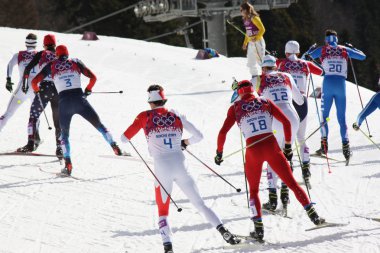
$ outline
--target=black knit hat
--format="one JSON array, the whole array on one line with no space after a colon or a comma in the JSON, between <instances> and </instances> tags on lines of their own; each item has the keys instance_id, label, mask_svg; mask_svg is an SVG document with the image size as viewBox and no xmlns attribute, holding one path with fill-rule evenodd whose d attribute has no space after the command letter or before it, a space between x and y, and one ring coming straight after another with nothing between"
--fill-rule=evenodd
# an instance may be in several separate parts
<instances>
[{"instance_id":1,"label":"black knit hat","mask_svg":"<svg viewBox=\"0 0 380 253\"><path fill-rule=\"evenodd\" d=\"M29 33L27 36L25 41L26 47L36 47L37 45L37 35L33 34L34 33Z\"/></svg>"}]
</instances>

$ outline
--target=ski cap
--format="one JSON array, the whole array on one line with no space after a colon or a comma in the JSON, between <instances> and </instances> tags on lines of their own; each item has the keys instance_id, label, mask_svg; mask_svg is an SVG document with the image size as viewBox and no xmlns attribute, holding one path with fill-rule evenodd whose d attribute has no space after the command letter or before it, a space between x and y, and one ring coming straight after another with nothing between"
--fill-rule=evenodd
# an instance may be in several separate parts
<instances>
[{"instance_id":1,"label":"ski cap","mask_svg":"<svg viewBox=\"0 0 380 253\"><path fill-rule=\"evenodd\" d=\"M329 43L330 44L336 43L336 44L338 43L338 39L336 35L329 35L325 37L325 42Z\"/></svg>"},{"instance_id":2,"label":"ski cap","mask_svg":"<svg viewBox=\"0 0 380 253\"><path fill-rule=\"evenodd\" d=\"M43 45L46 46L52 45L56 45L56 40L54 35L52 34L48 34L44 36Z\"/></svg>"},{"instance_id":3,"label":"ski cap","mask_svg":"<svg viewBox=\"0 0 380 253\"><path fill-rule=\"evenodd\" d=\"M164 94L163 90L153 90L148 92L148 100L149 104L150 102L163 101L167 100Z\"/></svg>"},{"instance_id":4,"label":"ski cap","mask_svg":"<svg viewBox=\"0 0 380 253\"><path fill-rule=\"evenodd\" d=\"M300 53L300 47L298 42L293 40L291 40L287 42L285 46L285 53L296 54Z\"/></svg>"},{"instance_id":5,"label":"ski cap","mask_svg":"<svg viewBox=\"0 0 380 253\"><path fill-rule=\"evenodd\" d=\"M247 93L251 93L254 92L254 88L252 83L248 80L243 80L238 83L237 92L240 95Z\"/></svg>"},{"instance_id":6,"label":"ski cap","mask_svg":"<svg viewBox=\"0 0 380 253\"><path fill-rule=\"evenodd\" d=\"M57 57L66 56L68 56L69 55L67 47L64 45L59 45L58 47L57 45L56 51L56 53L55 51Z\"/></svg>"},{"instance_id":7,"label":"ski cap","mask_svg":"<svg viewBox=\"0 0 380 253\"><path fill-rule=\"evenodd\" d=\"M270 55L265 55L263 59L263 63L262 63L261 67L276 67L276 58L274 56Z\"/></svg>"},{"instance_id":8,"label":"ski cap","mask_svg":"<svg viewBox=\"0 0 380 253\"><path fill-rule=\"evenodd\" d=\"M29 33L26 38L25 43L26 47L36 47L37 43L37 36L35 34L31 33Z\"/></svg>"}]
</instances>

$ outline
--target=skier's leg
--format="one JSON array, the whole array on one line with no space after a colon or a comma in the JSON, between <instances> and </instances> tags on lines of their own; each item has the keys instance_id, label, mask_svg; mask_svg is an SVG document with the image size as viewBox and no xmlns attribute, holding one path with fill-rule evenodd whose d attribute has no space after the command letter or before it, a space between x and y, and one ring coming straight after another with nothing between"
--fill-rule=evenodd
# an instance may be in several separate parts
<instances>
[{"instance_id":1,"label":"skier's leg","mask_svg":"<svg viewBox=\"0 0 380 253\"><path fill-rule=\"evenodd\" d=\"M188 198L191 203L196 207L199 212L203 214L209 223L216 227L222 223L218 217L213 210L206 206L204 202L199 193L199 191L192 177L188 172L186 167L184 163L180 158L177 163L174 163L179 167L175 169L179 171L176 174L175 180L180 189L181 189Z\"/></svg>"},{"instance_id":2,"label":"skier's leg","mask_svg":"<svg viewBox=\"0 0 380 253\"><path fill-rule=\"evenodd\" d=\"M28 97L23 93L19 85L16 89L14 93L11 94L11 97L8 103L7 109L6 110L2 116L0 118L0 131L1 131L8 121L13 115L18 108L23 104Z\"/></svg>"},{"instance_id":3,"label":"skier's leg","mask_svg":"<svg viewBox=\"0 0 380 253\"><path fill-rule=\"evenodd\" d=\"M326 120L329 116L333 101L333 95L330 87L335 84L330 80L325 78L323 82L322 88L321 105L322 116L322 120L321 124L324 124L321 129L322 131L322 138L328 138L328 124Z\"/></svg>"},{"instance_id":4,"label":"skier's leg","mask_svg":"<svg viewBox=\"0 0 380 253\"><path fill-rule=\"evenodd\" d=\"M159 220L158 224L159 228L160 235L161 235L164 246L167 245L172 244L172 234L168 220L170 199L166 193L157 181L155 181L155 195L156 203L158 208ZM169 167L168 161L164 160L154 159L154 168L156 177L159 179L162 185L166 190L170 195L173 187L173 174L167 173L168 165Z\"/></svg>"},{"instance_id":5,"label":"skier's leg","mask_svg":"<svg viewBox=\"0 0 380 253\"><path fill-rule=\"evenodd\" d=\"M310 205L310 201L307 195L301 187L297 183L293 175L290 167L282 151L277 144L278 143L273 142L272 145L273 145L271 154L267 156L268 160L267 161L272 167L273 169L281 179L294 193L298 201L304 206Z\"/></svg>"}]
</instances>

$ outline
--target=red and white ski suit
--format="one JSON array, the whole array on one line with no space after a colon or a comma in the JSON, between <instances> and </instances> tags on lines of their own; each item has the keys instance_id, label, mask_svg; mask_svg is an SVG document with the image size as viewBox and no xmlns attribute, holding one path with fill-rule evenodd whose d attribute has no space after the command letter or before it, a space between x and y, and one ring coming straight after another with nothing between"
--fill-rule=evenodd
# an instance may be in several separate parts
<instances>
[{"instance_id":1,"label":"red and white ski suit","mask_svg":"<svg viewBox=\"0 0 380 253\"><path fill-rule=\"evenodd\" d=\"M185 116L174 111L163 107L159 107L152 110L141 112L135 119L131 126L129 126L122 136L122 141L129 140L143 128L147 141L150 154L154 160L154 170L155 174L170 195L171 194L174 181L185 194L189 200L205 217L215 228L222 223L215 213L208 207L205 204L192 177L188 172L185 163L185 157L181 148L181 142L183 129L187 130L193 136L188 139L190 145L198 142L203 139L203 135L192 123L187 120ZM159 227L163 242L171 242L171 236L170 227L167 218L169 211L169 207L170 199L156 180L155 185L155 193L159 216Z\"/></svg>"},{"instance_id":2,"label":"red and white ski suit","mask_svg":"<svg viewBox=\"0 0 380 253\"><path fill-rule=\"evenodd\" d=\"M304 206L310 204L310 200L302 188L299 186L294 178L290 167L272 132L272 125L273 117L280 121L283 125L286 143L291 141L291 127L290 122L281 110L271 101L264 98L258 98L251 94L246 94L241 100L234 103L229 109L226 118L218 136L217 145L217 151L222 153L227 133L236 122L241 130L245 138L247 146L254 144L246 149L246 160L245 171L249 185L250 197L250 208L252 218L256 219L262 216L259 194L259 186L262 170L263 163L266 161L283 181L294 193L298 201Z\"/></svg>"}]
</instances>

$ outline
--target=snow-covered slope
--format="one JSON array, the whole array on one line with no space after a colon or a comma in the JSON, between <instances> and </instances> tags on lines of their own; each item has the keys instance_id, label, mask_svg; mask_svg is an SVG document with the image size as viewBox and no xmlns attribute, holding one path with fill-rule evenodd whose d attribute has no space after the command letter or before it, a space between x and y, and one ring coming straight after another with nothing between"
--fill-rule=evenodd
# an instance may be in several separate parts
<instances>
[{"instance_id":1,"label":"snow-covered slope","mask_svg":"<svg viewBox=\"0 0 380 253\"><path fill-rule=\"evenodd\" d=\"M143 163L137 160L117 159L99 133L80 117L74 116L71 126L72 159L74 166L73 176L82 179L58 178L47 172L57 172L63 167L53 158L0 156L0 252L164 252L157 229L157 210L154 200L153 178ZM230 157L219 168L213 164L217 134L222 124L228 107L231 94L230 86L233 76L239 79L248 79L249 75L244 58L220 58L202 61L195 60L196 50L134 40L100 36L100 40L94 42L82 41L80 35L55 34L59 44L66 44L72 57L79 58L99 77L94 91L115 91L124 90L123 94L93 94L88 99L117 140L138 113L148 108L146 90L149 85L156 83L164 86L169 100L167 105L186 114L204 133L205 140L188 148L237 187L245 188L241 154ZM292 193L289 214L294 219L287 219L276 216L264 216L265 238L276 245L261 248L261 252L380 252L380 223L356 217L355 214L379 218L380 201L378 197L380 190L380 151L375 147L359 132L354 132L350 126L361 108L355 84L347 83L347 115L350 139L354 154L350 166L332 161L330 174L324 159L312 158L312 189L310 193L320 214L331 221L349 223L346 227L322 229L310 232L303 231L312 225ZM188 156L189 170L197 182L200 191L209 206L214 209L233 233L246 234L253 228L247 207L245 192L237 193L193 158ZM171 196L183 210L180 214L171 206L170 219L174 235L174 252L250 252L251 250L232 250L222 249L226 245L218 232L202 218L176 186ZM0 112L5 110L10 94L5 90L6 66L13 53L24 48L24 39L29 30L0 28L0 78L3 82L0 91ZM11 151L26 143L29 103L24 103L0 134L0 152ZM343 159L335 108L331 110L329 150L332 158ZM37 152L53 154L55 150L54 133L48 130L45 119L41 117L40 131L44 141ZM225 149L225 155L241 148L238 128L234 127L229 134ZM368 120L374 141L380 142L379 113L374 113ZM314 99L309 98L309 124L307 133L311 133L318 125ZM151 162L143 134L139 133L134 139L134 144L146 159ZM312 152L319 147L320 137L318 132L308 143ZM267 201L266 180L263 173L261 188L262 201ZM360 89L364 102L368 101L373 93L364 89ZM294 175L300 181L301 175L297 160ZM37 31L40 46L46 32ZM322 78L314 77L315 85L320 86ZM18 73L15 68L13 80L18 81ZM46 111L51 125L51 108ZM122 145L123 149L129 150L137 158L128 145ZM88 79L82 78L85 85Z\"/></svg>"}]
</instances>

